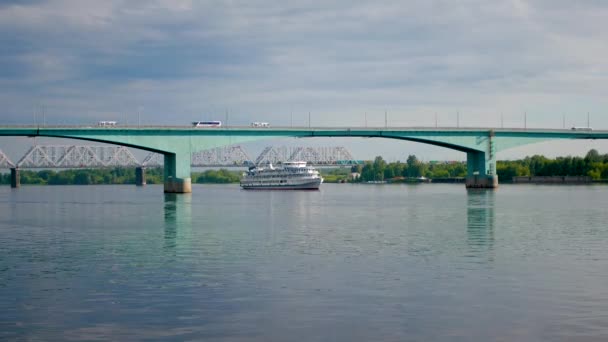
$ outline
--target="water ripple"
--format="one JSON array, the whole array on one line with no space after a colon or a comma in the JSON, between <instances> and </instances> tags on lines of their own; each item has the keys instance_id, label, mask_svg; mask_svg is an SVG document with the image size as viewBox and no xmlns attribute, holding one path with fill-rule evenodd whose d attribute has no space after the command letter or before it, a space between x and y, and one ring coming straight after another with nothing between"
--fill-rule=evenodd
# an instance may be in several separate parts
<instances>
[{"instance_id":1,"label":"water ripple","mask_svg":"<svg viewBox=\"0 0 608 342\"><path fill-rule=\"evenodd\" d=\"M18 191L0 190L0 340L204 340L227 341L308 340L364 341L443 340L447 341L580 340L608 340L608 225L608 192L592 187L503 186L499 191L467 191L459 185L385 186L325 185L320 192L246 192L234 186L195 186L193 195L162 195L162 187L101 186L97 187L23 187Z\"/></svg>"}]
</instances>

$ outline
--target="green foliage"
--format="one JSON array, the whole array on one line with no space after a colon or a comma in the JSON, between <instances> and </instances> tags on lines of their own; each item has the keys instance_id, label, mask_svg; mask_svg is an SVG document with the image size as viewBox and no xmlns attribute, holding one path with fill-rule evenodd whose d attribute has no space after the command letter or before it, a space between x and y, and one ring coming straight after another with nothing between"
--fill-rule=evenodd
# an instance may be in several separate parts
<instances>
[{"instance_id":1,"label":"green foliage","mask_svg":"<svg viewBox=\"0 0 608 342\"><path fill-rule=\"evenodd\" d=\"M591 160L600 160L598 155L597 159L590 150L588 154L589 158L573 157L569 156L565 157L559 157L555 159L549 159L545 157L537 155L520 160L511 162L522 166L529 169L528 174L534 176L583 176L590 175L590 171L592 171L595 163ZM596 172L593 177L601 176L601 171L598 173Z\"/></svg>"},{"instance_id":2,"label":"green foliage","mask_svg":"<svg viewBox=\"0 0 608 342\"><path fill-rule=\"evenodd\" d=\"M593 149L591 149L587 154L585 158L585 161L589 163L598 163L602 161L602 157L599 154L597 150Z\"/></svg>"},{"instance_id":3,"label":"green foliage","mask_svg":"<svg viewBox=\"0 0 608 342\"><path fill-rule=\"evenodd\" d=\"M461 162L449 163L424 163L417 159L415 155L409 155L405 164L399 161L387 164L381 157L376 157L374 162L366 162L361 171L361 176L358 181L360 182L375 181L387 181L396 179L426 177L431 178L466 177L466 163Z\"/></svg>"},{"instance_id":4,"label":"green foliage","mask_svg":"<svg viewBox=\"0 0 608 342\"><path fill-rule=\"evenodd\" d=\"M525 166L520 162L514 161L498 161L496 170L500 182L508 182L512 181L512 178L516 176L529 176L530 172L529 168Z\"/></svg>"},{"instance_id":5,"label":"green foliage","mask_svg":"<svg viewBox=\"0 0 608 342\"><path fill-rule=\"evenodd\" d=\"M357 172L361 174L357 182L378 181L387 181L408 178L416 178L422 176L429 178L453 178L466 177L467 171L466 162L422 162L414 155L409 155L405 163L399 162L388 163L379 156L372 161L367 161L363 166L359 165L347 168L319 169L326 182L340 182L348 180L350 172ZM496 169L500 182L510 182L514 176L589 176L595 180L608 180L608 154L601 155L593 149L588 152L584 158L567 156L550 159L540 155L536 155L519 160L507 161L498 161ZM115 168L113 169L92 169L46 170L37 171L27 170L20 170L20 178L21 184L57 185L80 184L135 184L135 168ZM239 183L241 171L229 171L224 169L200 172L192 174L193 183ZM151 184L163 184L163 168L158 168L146 169L146 183ZM0 174L0 184L10 184L10 173Z\"/></svg>"},{"instance_id":6,"label":"green foliage","mask_svg":"<svg viewBox=\"0 0 608 342\"><path fill-rule=\"evenodd\" d=\"M428 178L459 178L466 177L467 171L466 163L462 162L444 162L442 163L433 162L426 164L426 170L424 176Z\"/></svg>"},{"instance_id":7,"label":"green foliage","mask_svg":"<svg viewBox=\"0 0 608 342\"><path fill-rule=\"evenodd\" d=\"M164 182L164 170L161 168L152 168L150 169L146 169L145 173L146 179L146 183L149 184L163 184Z\"/></svg>"},{"instance_id":8,"label":"green foliage","mask_svg":"<svg viewBox=\"0 0 608 342\"><path fill-rule=\"evenodd\" d=\"M608 179L608 154L600 155L597 150L591 149L584 158L568 156L566 157L558 157L555 159L549 159L543 156L537 155L520 160L497 162L497 172L499 177L499 181L510 181L513 176L589 176L594 180Z\"/></svg>"},{"instance_id":9,"label":"green foliage","mask_svg":"<svg viewBox=\"0 0 608 342\"><path fill-rule=\"evenodd\" d=\"M320 168L319 171L324 179L324 183L340 183L345 182L348 180L351 170L351 168Z\"/></svg>"},{"instance_id":10,"label":"green foliage","mask_svg":"<svg viewBox=\"0 0 608 342\"><path fill-rule=\"evenodd\" d=\"M201 173L193 173L192 176L193 182L198 183L238 183L241 177L240 172L236 171L229 171L225 169L221 169L219 170L208 170Z\"/></svg>"},{"instance_id":11,"label":"green foliage","mask_svg":"<svg viewBox=\"0 0 608 342\"><path fill-rule=\"evenodd\" d=\"M24 185L75 185L98 184L135 184L135 170L132 168L115 168L113 169L72 169L56 171L52 170L43 170L39 171L25 170L20 170L20 183ZM146 169L146 180L148 184L162 184L163 180L163 169L155 168L157 169ZM10 184L10 173L8 173L0 176L0 184Z\"/></svg>"},{"instance_id":12,"label":"green foliage","mask_svg":"<svg viewBox=\"0 0 608 342\"><path fill-rule=\"evenodd\" d=\"M514 176L590 176L593 180L608 179L608 154L601 155L595 150L590 150L584 158L567 156L551 159L538 155L527 157L521 160L507 161L498 161L496 170L500 182L510 182ZM429 178L454 178L467 177L467 167L466 162L453 162L447 163L435 162L423 163L414 155L409 155L405 163L399 162L387 163L380 157L376 157L373 162L366 162L361 171L361 176L358 181L364 182L371 181L380 181L394 179L400 176L407 178L416 178L422 176Z\"/></svg>"}]
</instances>

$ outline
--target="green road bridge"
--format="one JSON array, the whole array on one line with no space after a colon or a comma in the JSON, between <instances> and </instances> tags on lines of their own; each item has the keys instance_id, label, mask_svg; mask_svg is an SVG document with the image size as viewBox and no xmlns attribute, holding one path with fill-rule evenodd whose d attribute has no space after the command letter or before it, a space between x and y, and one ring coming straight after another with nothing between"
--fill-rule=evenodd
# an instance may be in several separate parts
<instances>
[{"instance_id":1,"label":"green road bridge","mask_svg":"<svg viewBox=\"0 0 608 342\"><path fill-rule=\"evenodd\" d=\"M353 137L394 139L418 142L448 148L466 153L468 173L466 183L467 188L494 188L498 186L498 179L496 173L496 153L509 148L556 139L608 139L608 131L601 131L586 129L518 129L398 127L371 128L351 127L278 127L269 128L235 127L215 127L201 128L156 126L134 127L82 127L78 126L58 127L5 126L0 128L0 136L52 137L77 139L128 146L162 154L164 155L164 191L170 193L184 193L191 192L191 156L193 152L244 142L285 137Z\"/></svg>"}]
</instances>

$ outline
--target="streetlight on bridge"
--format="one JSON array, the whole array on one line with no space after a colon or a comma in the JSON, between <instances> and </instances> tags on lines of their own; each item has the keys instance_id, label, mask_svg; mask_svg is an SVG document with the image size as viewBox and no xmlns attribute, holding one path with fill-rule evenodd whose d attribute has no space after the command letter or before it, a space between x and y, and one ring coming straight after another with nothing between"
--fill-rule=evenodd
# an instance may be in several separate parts
<instances>
[{"instance_id":1,"label":"streetlight on bridge","mask_svg":"<svg viewBox=\"0 0 608 342\"><path fill-rule=\"evenodd\" d=\"M138 129L141 125L141 112L143 108L142 106L138 106L138 112L137 110L138 120Z\"/></svg>"}]
</instances>

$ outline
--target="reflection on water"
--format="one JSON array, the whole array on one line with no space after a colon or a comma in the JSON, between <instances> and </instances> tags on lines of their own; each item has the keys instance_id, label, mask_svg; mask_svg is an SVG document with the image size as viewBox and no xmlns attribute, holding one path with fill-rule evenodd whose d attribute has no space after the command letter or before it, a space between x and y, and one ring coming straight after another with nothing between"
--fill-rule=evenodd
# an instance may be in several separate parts
<instances>
[{"instance_id":1,"label":"reflection on water","mask_svg":"<svg viewBox=\"0 0 608 342\"><path fill-rule=\"evenodd\" d=\"M496 195L494 190L480 190L476 189L467 191L467 242L471 253L480 257L485 253L492 251L494 246L494 238L495 216L494 212ZM492 256L486 254L486 257L492 258Z\"/></svg>"},{"instance_id":2,"label":"reflection on water","mask_svg":"<svg viewBox=\"0 0 608 342\"><path fill-rule=\"evenodd\" d=\"M191 231L192 225L192 199L191 194L182 194L166 193L164 196L164 221L165 225L164 230L164 249L174 249L177 245L178 227L182 232L187 231Z\"/></svg>"},{"instance_id":3,"label":"reflection on water","mask_svg":"<svg viewBox=\"0 0 608 342\"><path fill-rule=\"evenodd\" d=\"M460 185L390 186L327 184L319 192L246 192L233 185L197 186L193 195L162 194L162 186L24 187L16 191L0 187L0 340L62 340L347 341L475 341L608 340L608 291L606 279L608 228L608 192L605 187L564 187L506 186L497 191L467 191Z\"/></svg>"}]
</instances>

